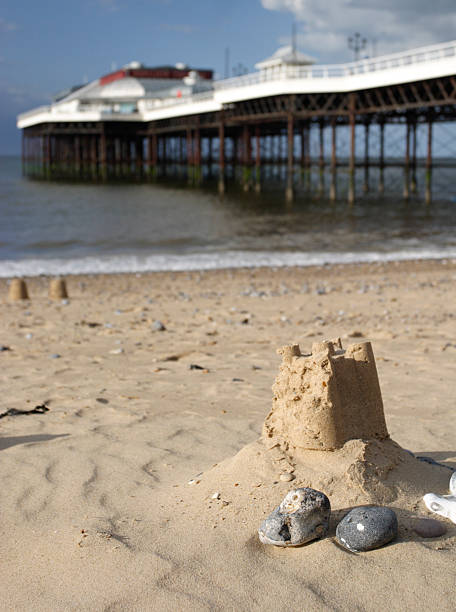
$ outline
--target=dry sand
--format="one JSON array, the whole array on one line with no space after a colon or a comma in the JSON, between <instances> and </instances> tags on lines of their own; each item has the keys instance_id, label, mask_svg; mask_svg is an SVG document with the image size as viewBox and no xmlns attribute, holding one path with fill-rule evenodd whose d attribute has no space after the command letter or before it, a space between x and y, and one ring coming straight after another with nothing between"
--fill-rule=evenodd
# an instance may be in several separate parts
<instances>
[{"instance_id":1,"label":"dry sand","mask_svg":"<svg viewBox=\"0 0 456 612\"><path fill-rule=\"evenodd\" d=\"M6 611L101 610L408 610L455 610L456 526L446 520L446 536L424 540L412 530L417 517L431 516L420 499L429 490L446 495L451 471L421 463L391 443L387 456L352 440L338 452L308 451L292 458L258 440L272 403L271 388L281 363L276 348L295 342L307 350L313 342L342 335L345 344L367 338L373 345L391 439L403 447L456 468L455 404L456 390L456 262L412 262L399 264L320 267L305 269L267 269L189 273L79 277L68 277L69 304L48 299L48 278L29 279L30 301L8 302L6 281L0 281L0 344L12 349L0 352L2 395L0 413L10 409L27 410L45 404L50 410L41 414L6 416L0 420L1 609ZM290 488L300 485L319 487L332 499L333 519L329 537L293 550L262 546L257 537L258 524L277 505ZM385 502L399 513L400 539L383 548L355 556L334 544L335 524L349 505L373 501ZM361 489L371 476L349 468L365 464L376 471L378 487ZM290 483L278 479L292 462L296 479ZM166 326L165 332L153 329L156 319Z\"/></svg>"}]
</instances>

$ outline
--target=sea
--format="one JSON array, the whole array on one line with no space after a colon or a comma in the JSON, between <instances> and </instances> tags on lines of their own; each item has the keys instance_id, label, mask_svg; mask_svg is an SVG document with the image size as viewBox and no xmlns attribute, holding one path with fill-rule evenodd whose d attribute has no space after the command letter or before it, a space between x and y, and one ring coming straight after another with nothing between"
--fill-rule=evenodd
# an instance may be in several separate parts
<instances>
[{"instance_id":1,"label":"sea","mask_svg":"<svg viewBox=\"0 0 456 612\"><path fill-rule=\"evenodd\" d=\"M215 182L208 181L201 187L187 187L185 181L167 180L152 184L126 183L106 184L34 181L22 176L20 159L16 157L0 157L0 277L97 273L117 273L174 270L197 270L233 267L288 266L436 258L456 258L456 184L453 180L454 171L434 172L434 182L441 184L431 205L425 204L422 192L405 202L401 195L401 175L399 169L385 178L386 190L383 196L378 195L373 174L371 191L362 194L351 207L343 196L331 203L326 195L319 196L317 190L296 188L296 198L292 204L286 202L281 180L271 180L261 193L245 192L232 182L223 196L218 195Z\"/></svg>"}]
</instances>

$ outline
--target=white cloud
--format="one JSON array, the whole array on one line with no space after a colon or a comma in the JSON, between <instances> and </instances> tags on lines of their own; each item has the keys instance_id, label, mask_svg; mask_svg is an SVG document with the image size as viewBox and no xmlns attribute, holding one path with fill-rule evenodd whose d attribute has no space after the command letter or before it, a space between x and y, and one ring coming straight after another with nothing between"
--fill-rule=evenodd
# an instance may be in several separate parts
<instances>
[{"instance_id":1,"label":"white cloud","mask_svg":"<svg viewBox=\"0 0 456 612\"><path fill-rule=\"evenodd\" d=\"M456 8L453 0L435 0L431 3L419 0L348 0L261 0L263 7L269 10L287 11L293 14L298 22L298 41L301 48L319 57L320 61L343 61L354 57L347 47L347 37L358 31L371 42L377 40L377 54L383 54L420 46L451 40L455 38L456 24ZM370 43L365 52L372 53L372 47ZM279 43L289 42L289 38L278 40Z\"/></svg>"}]
</instances>

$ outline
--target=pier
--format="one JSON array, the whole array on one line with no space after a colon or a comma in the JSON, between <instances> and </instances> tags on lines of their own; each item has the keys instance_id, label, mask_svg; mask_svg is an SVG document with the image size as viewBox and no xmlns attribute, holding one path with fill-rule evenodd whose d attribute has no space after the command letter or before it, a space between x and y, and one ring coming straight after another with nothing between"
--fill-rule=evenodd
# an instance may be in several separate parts
<instances>
[{"instance_id":1,"label":"pier","mask_svg":"<svg viewBox=\"0 0 456 612\"><path fill-rule=\"evenodd\" d=\"M433 191L433 175L438 168L456 166L453 156L435 155L437 126L456 121L456 40L442 44L344 64L328 65L313 64L310 58L285 48L258 65L255 73L213 82L211 71L183 67L147 69L135 64L74 90L52 104L19 115L17 125L22 131L22 161L24 174L33 178L96 181L126 180L147 181L178 179L194 186L212 180L221 194L234 183L246 191L260 192L273 184L282 186L286 200L291 202L302 190L334 200L343 198L352 204L360 194L387 191L393 175L403 199L418 196L431 203ZM163 87L158 90L148 86L159 81Z\"/></svg>"}]
</instances>

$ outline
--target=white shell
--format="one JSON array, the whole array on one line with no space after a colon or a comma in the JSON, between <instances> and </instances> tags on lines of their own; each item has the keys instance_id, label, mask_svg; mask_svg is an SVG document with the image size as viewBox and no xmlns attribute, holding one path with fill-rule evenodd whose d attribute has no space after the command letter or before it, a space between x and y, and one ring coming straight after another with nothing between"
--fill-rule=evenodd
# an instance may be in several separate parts
<instances>
[{"instance_id":1,"label":"white shell","mask_svg":"<svg viewBox=\"0 0 456 612\"><path fill-rule=\"evenodd\" d=\"M426 494L423 498L426 507L432 512L449 519L456 524L456 472L454 472L451 477L449 487L451 495L440 496L433 493Z\"/></svg>"}]
</instances>

